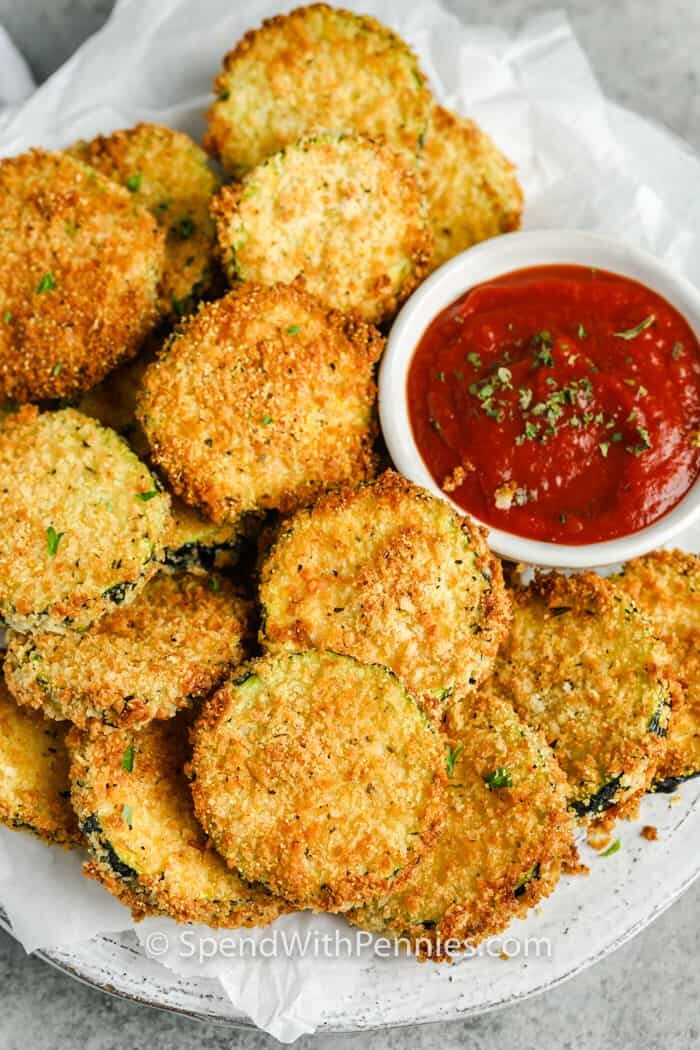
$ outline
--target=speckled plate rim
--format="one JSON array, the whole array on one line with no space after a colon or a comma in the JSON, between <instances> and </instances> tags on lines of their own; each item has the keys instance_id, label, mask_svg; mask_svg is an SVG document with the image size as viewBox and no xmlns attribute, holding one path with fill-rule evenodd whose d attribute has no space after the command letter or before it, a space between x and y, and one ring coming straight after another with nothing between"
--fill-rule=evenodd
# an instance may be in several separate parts
<instances>
[{"instance_id":1,"label":"speckled plate rim","mask_svg":"<svg viewBox=\"0 0 700 1050\"><path fill-rule=\"evenodd\" d=\"M217 1025L247 1029L255 1027L252 1021L233 1006L217 981L209 979L186 980L148 959L140 948L133 934L115 936L106 934L87 942L64 949L39 950L35 954L60 971L82 983L116 997ZM486 997L481 1001L464 1006L458 1002L436 1005L434 1013L397 1016L377 1022L367 1021L358 1007L349 1019L347 1009L342 1021L331 1014L318 1025L318 1032L358 1032L475 1017L531 998L563 983L618 949L666 911L700 875L700 854L698 859L684 863L682 877L676 885L664 884L664 889L649 897L645 910L606 942L557 973L520 991ZM700 160L689 145L662 126L621 107L609 104L609 113L614 132L626 142L629 134L632 153L642 162L644 155L666 155L667 163L696 168L700 177ZM696 793L681 821L700 818L700 793ZM0 927L12 934L10 925L0 905ZM132 964L138 958L138 973Z\"/></svg>"}]
</instances>

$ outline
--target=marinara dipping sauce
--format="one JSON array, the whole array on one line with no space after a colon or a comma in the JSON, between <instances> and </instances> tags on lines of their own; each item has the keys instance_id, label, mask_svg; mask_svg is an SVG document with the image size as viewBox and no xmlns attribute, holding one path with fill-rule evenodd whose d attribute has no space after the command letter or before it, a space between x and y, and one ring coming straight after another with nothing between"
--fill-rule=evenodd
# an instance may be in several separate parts
<instances>
[{"instance_id":1,"label":"marinara dipping sauce","mask_svg":"<svg viewBox=\"0 0 700 1050\"><path fill-rule=\"evenodd\" d=\"M700 348L692 329L676 309L650 289L630 279L608 272L575 265L549 265L516 271L473 288L435 318L422 337L410 365L407 391L411 425L419 451L436 482L463 509L487 524L529 539L580 545L620 537L651 524L678 503L700 474Z\"/></svg>"}]
</instances>

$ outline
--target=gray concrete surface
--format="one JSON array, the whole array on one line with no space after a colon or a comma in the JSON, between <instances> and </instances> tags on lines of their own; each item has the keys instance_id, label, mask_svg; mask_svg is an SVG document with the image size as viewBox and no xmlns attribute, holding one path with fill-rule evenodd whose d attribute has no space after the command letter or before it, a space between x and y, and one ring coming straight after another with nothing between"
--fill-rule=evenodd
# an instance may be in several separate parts
<instances>
[{"instance_id":1,"label":"gray concrete surface","mask_svg":"<svg viewBox=\"0 0 700 1050\"><path fill-rule=\"evenodd\" d=\"M366 1036L321 1037L296 1043L300 1050L355 1050L420 1050L468 1047L477 1050L648 1050L688 1050L700 1042L697 1002L700 998L700 885L695 886L649 929L609 959L545 996L472 1022L400 1029ZM606 92L618 101L660 121L700 148L700 6L696 0L499 0L448 0L449 6L471 21L494 21L512 27L534 12L558 6L567 10ZM75 983L25 953L8 937L0 933L0 1050L119 1050L140 1045L155 1050L186 1048L260 1050L277 1044L263 1035L219 1029L118 1001ZM46 77L106 18L111 0L0 0L0 21L22 49L38 78Z\"/></svg>"}]
</instances>

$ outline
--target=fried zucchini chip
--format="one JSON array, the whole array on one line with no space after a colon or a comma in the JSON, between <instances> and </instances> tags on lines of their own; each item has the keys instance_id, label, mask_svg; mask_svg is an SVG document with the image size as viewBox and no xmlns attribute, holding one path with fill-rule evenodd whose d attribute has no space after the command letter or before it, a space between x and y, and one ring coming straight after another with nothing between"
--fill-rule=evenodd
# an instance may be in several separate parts
<instances>
[{"instance_id":1,"label":"fried zucchini chip","mask_svg":"<svg viewBox=\"0 0 700 1050\"><path fill-rule=\"evenodd\" d=\"M430 115L432 97L415 55L400 37L374 19L317 3L265 21L259 29L248 32L224 60L224 67L214 83L216 100L207 114L208 128L204 143L206 149L219 159L225 169L238 177L281 149L316 129L363 133L414 158L420 149Z\"/></svg>"},{"instance_id":2,"label":"fried zucchini chip","mask_svg":"<svg viewBox=\"0 0 700 1050\"><path fill-rule=\"evenodd\" d=\"M85 628L116 606L131 602L158 568L169 523L169 500L154 476L115 432L72 409L41 413L30 405L0 420L0 614L7 625L17 631L42 630L62 632Z\"/></svg>"},{"instance_id":3,"label":"fried zucchini chip","mask_svg":"<svg viewBox=\"0 0 700 1050\"><path fill-rule=\"evenodd\" d=\"M700 773L700 555L678 551L660 550L626 563L616 582L636 603L651 622L654 630L667 647L675 670L684 689L679 709L673 712L667 739L667 754L658 771L654 786L657 791L669 792L675 790L680 782Z\"/></svg>"},{"instance_id":4,"label":"fried zucchini chip","mask_svg":"<svg viewBox=\"0 0 700 1050\"><path fill-rule=\"evenodd\" d=\"M440 740L417 704L389 670L333 653L314 651L263 658L247 666L206 703L193 729L192 788L197 816L226 861L247 879L264 884L300 908L341 911L371 899L403 881L435 840L444 813L444 762Z\"/></svg>"},{"instance_id":5,"label":"fried zucchini chip","mask_svg":"<svg viewBox=\"0 0 700 1050\"><path fill-rule=\"evenodd\" d=\"M489 552L483 530L398 474L388 471L373 484L327 496L311 509L301 511L285 525L262 567L260 597L262 612L261 644L272 651L325 648L389 666L405 683L410 692L430 708L449 697L473 691L490 673L509 620L509 605L498 560Z\"/></svg>"},{"instance_id":6,"label":"fried zucchini chip","mask_svg":"<svg viewBox=\"0 0 700 1050\"><path fill-rule=\"evenodd\" d=\"M204 923L213 927L265 926L290 908L262 888L249 885L228 868L209 843L194 815L191 796L183 769L188 757L188 717L182 714L167 722L154 722L138 731L117 730L88 733L73 729L70 734L72 799L92 858L84 870L128 906L137 921L149 915L167 915L181 922Z\"/></svg>"},{"instance_id":7,"label":"fried zucchini chip","mask_svg":"<svg viewBox=\"0 0 700 1050\"><path fill-rule=\"evenodd\" d=\"M645 619L631 600L619 592L609 581L589 572L567 577L552 573L537 576L528 588L513 592L514 615L511 635L502 648L493 678L485 686L487 692L511 701L521 718L544 735L568 779L569 808L581 819L594 817L613 806L631 805L649 787L666 752L665 737L678 684L671 678L666 651L653 635Z\"/></svg>"},{"instance_id":8,"label":"fried zucchini chip","mask_svg":"<svg viewBox=\"0 0 700 1050\"><path fill-rule=\"evenodd\" d=\"M172 526L167 539L164 558L164 566L167 570L178 572L183 570L194 574L207 574L231 569L237 564L244 541L253 534L258 518L253 515L241 515L234 523L216 524L206 519L196 510L174 497L171 502Z\"/></svg>"},{"instance_id":9,"label":"fried zucchini chip","mask_svg":"<svg viewBox=\"0 0 700 1050\"><path fill-rule=\"evenodd\" d=\"M395 893L349 913L350 922L379 934L396 938L420 958L441 961L502 931L514 917L521 915L555 889L564 863L573 854L573 823L567 811L565 778L541 737L520 720L510 705L500 700L477 697L450 710L444 739L447 774L447 817L435 849L415 868L407 882Z\"/></svg>"},{"instance_id":10,"label":"fried zucchini chip","mask_svg":"<svg viewBox=\"0 0 700 1050\"><path fill-rule=\"evenodd\" d=\"M246 175L241 183L224 187L212 203L223 264L231 281L254 281L266 285L302 279L307 290L331 307L376 323L391 317L426 274L433 245L418 177L397 153L359 136L326 133L304 139L269 158Z\"/></svg>"},{"instance_id":11,"label":"fried zucchini chip","mask_svg":"<svg viewBox=\"0 0 700 1050\"><path fill-rule=\"evenodd\" d=\"M163 573L155 577L129 606L115 611L84 633L24 635L10 632L5 667L6 682L17 701L56 719L68 719L84 729L94 718L110 726L137 727L155 719L166 719L210 693L224 680L229 670L243 659L243 640L247 633L250 610L226 578Z\"/></svg>"},{"instance_id":12,"label":"fried zucchini chip","mask_svg":"<svg viewBox=\"0 0 700 1050\"><path fill-rule=\"evenodd\" d=\"M518 229L520 225L523 203L523 194L512 165L474 121L461 118L439 106L435 106L420 161L420 170L423 177L430 224L434 234L434 249L430 269L436 268L470 246L491 237Z\"/></svg>"},{"instance_id":13,"label":"fried zucchini chip","mask_svg":"<svg viewBox=\"0 0 700 1050\"><path fill-rule=\"evenodd\" d=\"M141 123L134 127L99 136L90 142L79 141L68 151L101 174L122 185L133 194L133 198L150 211L166 235L165 258L161 289L164 313L177 317L191 310L198 299L210 289L214 273L215 227L209 213L210 200L222 182L209 167L207 155L187 134L161 125Z\"/></svg>"},{"instance_id":14,"label":"fried zucchini chip","mask_svg":"<svg viewBox=\"0 0 700 1050\"><path fill-rule=\"evenodd\" d=\"M44 718L41 714L18 707L0 679L0 821L11 828L28 830L50 843L77 845L82 842L74 812L70 804L69 761L65 740L67 726Z\"/></svg>"},{"instance_id":15,"label":"fried zucchini chip","mask_svg":"<svg viewBox=\"0 0 700 1050\"><path fill-rule=\"evenodd\" d=\"M159 341L149 339L137 358L113 371L100 383L85 393L75 405L76 409L82 413L93 418L122 435L140 458L145 458L148 453L148 443L135 415L137 399L146 369L155 358Z\"/></svg>"},{"instance_id":16,"label":"fried zucchini chip","mask_svg":"<svg viewBox=\"0 0 700 1050\"><path fill-rule=\"evenodd\" d=\"M151 216L129 192L65 154L35 151L0 161L0 196L3 212L0 233L0 397L21 401L69 397L94 385L119 364L133 356L159 318L158 287L164 260L164 236Z\"/></svg>"},{"instance_id":17,"label":"fried zucchini chip","mask_svg":"<svg viewBox=\"0 0 700 1050\"><path fill-rule=\"evenodd\" d=\"M371 477L374 466L372 443L376 432L373 366L383 347L383 339L373 327L330 311L298 288L245 286L200 309L197 314L183 322L159 359L147 370L137 412L147 436L155 462L163 468L174 491L217 523L235 522L243 512L264 509L291 510L312 501L316 495L337 483Z\"/></svg>"}]
</instances>

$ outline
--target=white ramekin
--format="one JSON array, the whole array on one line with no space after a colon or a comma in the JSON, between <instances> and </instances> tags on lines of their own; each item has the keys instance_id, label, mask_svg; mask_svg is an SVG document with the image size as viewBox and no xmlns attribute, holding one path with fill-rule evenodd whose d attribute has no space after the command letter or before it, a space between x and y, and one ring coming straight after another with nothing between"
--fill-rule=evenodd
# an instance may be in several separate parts
<instances>
[{"instance_id":1,"label":"white ramekin","mask_svg":"<svg viewBox=\"0 0 700 1050\"><path fill-rule=\"evenodd\" d=\"M407 404L407 372L416 347L429 323L443 310L473 286L518 269L549 264L576 264L601 268L638 280L662 296L684 316L696 335L700 339L700 290L647 252L608 237L580 231L544 230L509 234L488 240L462 253L439 268L406 302L392 327L379 373L379 412L383 434L393 462L402 474L453 505L461 513L465 512L442 491L429 472L416 445L409 420ZM569 545L537 541L487 526L491 548L505 558L530 564L563 568L590 568L624 561L669 543L674 536L700 519L700 480L696 482L680 502L656 522L636 532L609 541L578 545Z\"/></svg>"}]
</instances>

